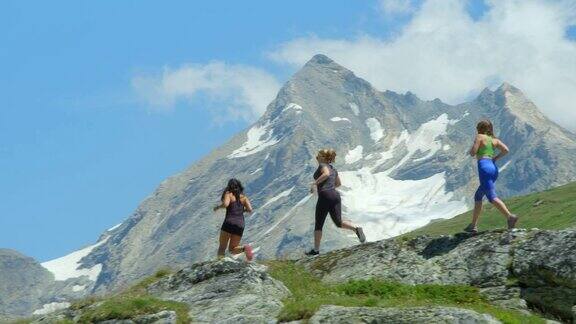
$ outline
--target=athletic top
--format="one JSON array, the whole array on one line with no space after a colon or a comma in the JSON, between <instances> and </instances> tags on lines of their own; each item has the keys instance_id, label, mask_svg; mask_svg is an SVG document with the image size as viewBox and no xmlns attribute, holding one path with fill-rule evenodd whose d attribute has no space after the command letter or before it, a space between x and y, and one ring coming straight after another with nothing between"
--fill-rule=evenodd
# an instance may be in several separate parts
<instances>
[{"instance_id":1,"label":"athletic top","mask_svg":"<svg viewBox=\"0 0 576 324\"><path fill-rule=\"evenodd\" d=\"M319 167L317 169L314 174L314 179L316 180L321 176L323 167L327 167L330 171L330 174L328 178L321 183L317 185L318 191L321 192L319 191L335 190L336 186L336 179L338 175L338 173L336 169L330 164L320 163Z\"/></svg>"},{"instance_id":2,"label":"athletic top","mask_svg":"<svg viewBox=\"0 0 576 324\"><path fill-rule=\"evenodd\" d=\"M225 222L226 223L232 224L236 225L240 227L244 227L244 216L243 214L244 210L244 206L241 201L238 199L235 201L230 203L226 209Z\"/></svg>"},{"instance_id":3,"label":"athletic top","mask_svg":"<svg viewBox=\"0 0 576 324\"><path fill-rule=\"evenodd\" d=\"M488 136L486 144L478 149L477 154L476 153L477 158L488 157L494 157L494 155L493 140L491 136Z\"/></svg>"}]
</instances>

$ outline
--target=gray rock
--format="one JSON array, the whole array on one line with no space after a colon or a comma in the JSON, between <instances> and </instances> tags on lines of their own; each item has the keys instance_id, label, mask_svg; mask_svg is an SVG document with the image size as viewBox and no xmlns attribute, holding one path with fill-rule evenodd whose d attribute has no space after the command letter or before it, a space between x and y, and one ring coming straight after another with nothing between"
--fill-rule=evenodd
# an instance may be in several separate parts
<instances>
[{"instance_id":1,"label":"gray rock","mask_svg":"<svg viewBox=\"0 0 576 324\"><path fill-rule=\"evenodd\" d=\"M520 243L515 250L513 268L514 274L522 283L531 287L552 286L562 286L576 290L576 231L572 230L565 230L563 231L535 231L533 235L526 240Z\"/></svg>"},{"instance_id":2,"label":"gray rock","mask_svg":"<svg viewBox=\"0 0 576 324\"><path fill-rule=\"evenodd\" d=\"M186 268L160 281L149 287L149 292L159 298L186 303L190 306L190 317L196 322L262 323L274 321L282 306L281 299L289 295L288 289L281 283L269 276L265 266L226 258L221 260L196 264Z\"/></svg>"},{"instance_id":3,"label":"gray rock","mask_svg":"<svg viewBox=\"0 0 576 324\"><path fill-rule=\"evenodd\" d=\"M177 324L177 314L173 311L162 311L157 313L148 315L142 315L135 317L132 319L126 319L118 320L114 319L103 321L98 322L98 324Z\"/></svg>"},{"instance_id":4,"label":"gray rock","mask_svg":"<svg viewBox=\"0 0 576 324\"><path fill-rule=\"evenodd\" d=\"M34 310L41 307L45 291L49 288L53 280L53 276L37 262L33 259L25 256L15 251L7 249L0 249L0 317L2 314L11 315L28 315Z\"/></svg>"},{"instance_id":5,"label":"gray rock","mask_svg":"<svg viewBox=\"0 0 576 324\"><path fill-rule=\"evenodd\" d=\"M576 271L576 230L550 231L536 231L515 230L483 232L477 235L460 234L436 238L426 237L419 237L409 240L393 239L371 243L333 252L313 258L302 259L298 262L327 282L339 282L355 279L377 278L411 284L459 284L479 287L488 300L499 306L524 312L530 306L567 320L573 320L572 306L576 304L576 291L574 287Z\"/></svg>"},{"instance_id":6,"label":"gray rock","mask_svg":"<svg viewBox=\"0 0 576 324\"><path fill-rule=\"evenodd\" d=\"M313 324L330 323L354 324L359 323L467 323L501 323L488 314L480 314L472 310L462 309L451 307L424 307L402 308L351 307L331 306L322 306L318 312L310 319L309 323Z\"/></svg>"},{"instance_id":7,"label":"gray rock","mask_svg":"<svg viewBox=\"0 0 576 324\"><path fill-rule=\"evenodd\" d=\"M176 324L177 316L176 312L172 311L162 311L155 314L139 316L134 318L134 322L138 324Z\"/></svg>"},{"instance_id":8,"label":"gray rock","mask_svg":"<svg viewBox=\"0 0 576 324\"><path fill-rule=\"evenodd\" d=\"M499 306L503 308L515 310L523 312L525 314L529 313L527 304L526 300L522 299L522 289L518 287L496 286L498 287L492 287L484 288L480 289L480 293L485 296L488 301L495 305Z\"/></svg>"},{"instance_id":9,"label":"gray rock","mask_svg":"<svg viewBox=\"0 0 576 324\"><path fill-rule=\"evenodd\" d=\"M473 285L480 287L489 287L502 286L506 284L512 259L510 251L512 243L524 236L525 232L520 231L516 232L494 231L479 234L475 236L464 234L434 238L428 237L420 237L407 241L392 239L367 244L326 254L315 258L304 259L299 262L310 270L321 276L324 281L335 282L356 279L376 278L400 282L408 284L424 284L428 283Z\"/></svg>"}]
</instances>

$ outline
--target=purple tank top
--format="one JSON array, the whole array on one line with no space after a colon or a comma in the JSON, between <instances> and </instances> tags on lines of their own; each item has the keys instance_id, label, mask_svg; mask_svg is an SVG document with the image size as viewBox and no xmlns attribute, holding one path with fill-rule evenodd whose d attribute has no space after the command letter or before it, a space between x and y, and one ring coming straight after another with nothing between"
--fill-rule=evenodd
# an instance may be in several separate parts
<instances>
[{"instance_id":1,"label":"purple tank top","mask_svg":"<svg viewBox=\"0 0 576 324\"><path fill-rule=\"evenodd\" d=\"M244 227L244 206L238 198L236 201L230 203L226 209L225 222L231 224L236 225L240 227Z\"/></svg>"},{"instance_id":2,"label":"purple tank top","mask_svg":"<svg viewBox=\"0 0 576 324\"><path fill-rule=\"evenodd\" d=\"M330 164L321 163L317 169L314 174L314 179L317 180L320 176L322 173L322 169L323 167L327 167L329 169L330 173L328 178L317 186L319 192L323 191L334 190L336 189L336 179L338 175L338 173L336 169Z\"/></svg>"}]
</instances>

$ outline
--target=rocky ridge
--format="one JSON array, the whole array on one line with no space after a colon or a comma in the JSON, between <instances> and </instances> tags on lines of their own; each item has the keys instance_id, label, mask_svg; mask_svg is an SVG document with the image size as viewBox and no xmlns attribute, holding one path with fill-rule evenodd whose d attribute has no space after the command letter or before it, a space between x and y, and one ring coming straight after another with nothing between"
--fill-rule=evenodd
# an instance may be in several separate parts
<instances>
[{"instance_id":1,"label":"rocky ridge","mask_svg":"<svg viewBox=\"0 0 576 324\"><path fill-rule=\"evenodd\" d=\"M495 231L483 232L476 235L460 234L452 236L432 237L422 236L412 239L390 239L356 246L313 257L302 258L296 262L326 282L340 282L356 279L368 279L372 278L409 284L458 284L478 287L488 300L499 306L528 313L537 310L567 322L576 320L576 253L576 230L547 231L531 230ZM283 306L282 301L291 294L284 284L268 275L266 266L228 258L191 265L149 286L147 292L162 299L183 302L191 308L189 314L194 323L267 323L274 322ZM310 323L414 323L426 319L436 323L499 323L493 316L466 309L439 306L410 308L348 307L324 305L309 319ZM67 313L61 312L36 320L42 322ZM132 322L110 321L105 323L145 323L137 319L131 319ZM175 323L176 319L172 319L153 323Z\"/></svg>"}]
</instances>

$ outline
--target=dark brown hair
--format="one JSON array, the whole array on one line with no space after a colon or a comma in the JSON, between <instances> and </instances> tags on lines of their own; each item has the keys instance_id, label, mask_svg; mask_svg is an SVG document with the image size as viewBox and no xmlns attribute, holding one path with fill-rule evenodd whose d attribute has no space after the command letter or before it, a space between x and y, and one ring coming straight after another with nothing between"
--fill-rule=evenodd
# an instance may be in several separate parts
<instances>
[{"instance_id":1,"label":"dark brown hair","mask_svg":"<svg viewBox=\"0 0 576 324\"><path fill-rule=\"evenodd\" d=\"M476 128L479 134L482 134L494 137L493 125L492 124L490 120L486 119L487 120L482 120L477 124Z\"/></svg>"},{"instance_id":2,"label":"dark brown hair","mask_svg":"<svg viewBox=\"0 0 576 324\"><path fill-rule=\"evenodd\" d=\"M221 198L222 201L227 191L233 193L237 200L240 201L240 195L243 194L244 189L240 181L234 178L233 178L228 181L228 185L227 186L223 191Z\"/></svg>"}]
</instances>

